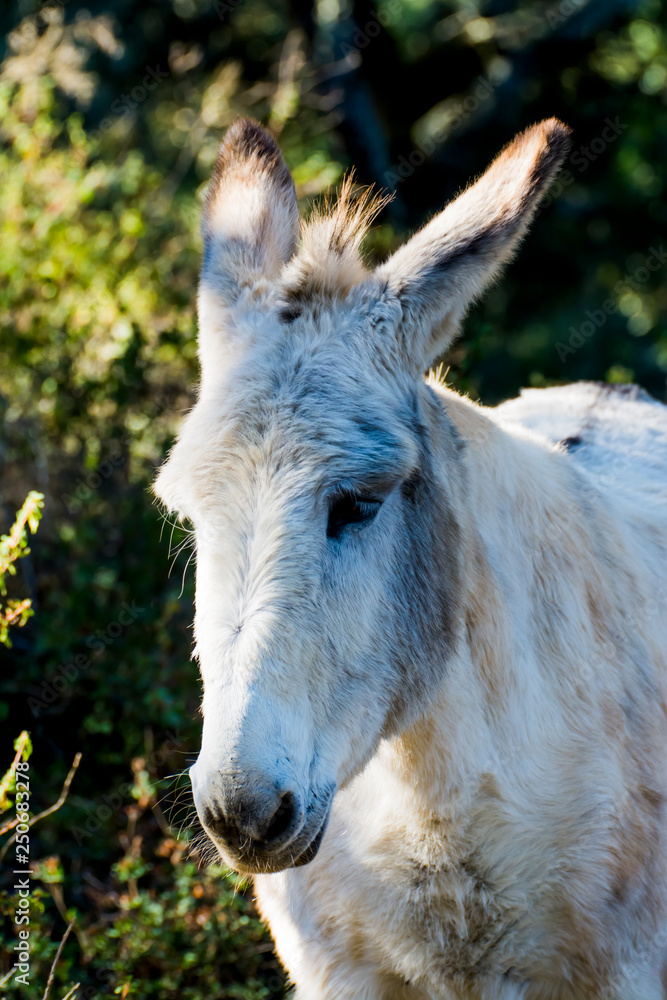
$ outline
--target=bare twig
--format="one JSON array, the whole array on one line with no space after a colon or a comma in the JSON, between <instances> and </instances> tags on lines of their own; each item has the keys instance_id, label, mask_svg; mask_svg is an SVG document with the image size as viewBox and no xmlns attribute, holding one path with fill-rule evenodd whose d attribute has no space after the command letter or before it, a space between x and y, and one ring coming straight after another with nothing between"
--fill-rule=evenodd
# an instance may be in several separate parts
<instances>
[{"instance_id":1,"label":"bare twig","mask_svg":"<svg viewBox=\"0 0 667 1000\"><path fill-rule=\"evenodd\" d=\"M69 924L61 941L55 956L50 972L42 1000L48 1000L49 993L54 980L55 970L65 943L73 927L75 921L73 919Z\"/></svg>"},{"instance_id":2,"label":"bare twig","mask_svg":"<svg viewBox=\"0 0 667 1000\"><path fill-rule=\"evenodd\" d=\"M76 983L68 992L63 998L63 1000L71 1000L74 996L75 991L80 987L80 983Z\"/></svg>"},{"instance_id":3,"label":"bare twig","mask_svg":"<svg viewBox=\"0 0 667 1000\"><path fill-rule=\"evenodd\" d=\"M30 608L31 604L31 599L27 598L22 601L14 607L5 611L5 619L8 624L12 624L15 619L19 618L24 611Z\"/></svg>"},{"instance_id":4,"label":"bare twig","mask_svg":"<svg viewBox=\"0 0 667 1000\"><path fill-rule=\"evenodd\" d=\"M68 916L64 900L63 890L61 885L57 883L48 883L47 886L51 894L57 908L64 922L67 923ZM74 929L74 933L77 938L81 950L85 955L87 944L84 933L75 925Z\"/></svg>"},{"instance_id":5,"label":"bare twig","mask_svg":"<svg viewBox=\"0 0 667 1000\"><path fill-rule=\"evenodd\" d=\"M78 752L75 757L72 765L63 785L59 798L52 806L33 817L29 820L27 825L31 827L36 823L60 809L66 800L72 780L82 758L82 754ZM16 840L16 834L14 834L6 843L0 852L0 863L3 859L8 849ZM18 820L14 820L3 828L0 833L6 832L18 824Z\"/></svg>"}]
</instances>

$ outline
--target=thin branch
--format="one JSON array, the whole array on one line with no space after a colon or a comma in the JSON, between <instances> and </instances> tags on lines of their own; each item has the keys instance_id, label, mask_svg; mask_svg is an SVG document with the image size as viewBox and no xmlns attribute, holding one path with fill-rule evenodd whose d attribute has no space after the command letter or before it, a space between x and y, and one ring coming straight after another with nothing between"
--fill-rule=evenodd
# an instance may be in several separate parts
<instances>
[{"instance_id":1,"label":"thin branch","mask_svg":"<svg viewBox=\"0 0 667 1000\"><path fill-rule=\"evenodd\" d=\"M76 983L67 994L63 998L63 1000L71 1000L74 996L75 991L80 987L80 983Z\"/></svg>"},{"instance_id":2,"label":"thin branch","mask_svg":"<svg viewBox=\"0 0 667 1000\"><path fill-rule=\"evenodd\" d=\"M73 919L69 924L61 941L55 956L50 972L42 1000L48 1000L49 993L54 980L55 970L65 943L73 927L75 921Z\"/></svg>"},{"instance_id":3,"label":"thin branch","mask_svg":"<svg viewBox=\"0 0 667 1000\"><path fill-rule=\"evenodd\" d=\"M51 894L55 904L65 924L68 920L68 916L65 904L62 886L58 883L48 883L47 886ZM87 941L86 943L85 934L75 924L74 931L81 949L82 953L86 954Z\"/></svg>"},{"instance_id":4,"label":"thin branch","mask_svg":"<svg viewBox=\"0 0 667 1000\"><path fill-rule=\"evenodd\" d=\"M28 822L28 827L32 827L36 823L60 809L66 800L72 780L82 758L82 754L78 752L75 757L72 765L63 785L62 790L58 799L52 806L33 817ZM8 849L16 840L16 834L14 834L6 843L0 852L0 861L1 863ZM18 820L14 820L3 828L0 833L6 832L18 824Z\"/></svg>"},{"instance_id":5,"label":"thin branch","mask_svg":"<svg viewBox=\"0 0 667 1000\"><path fill-rule=\"evenodd\" d=\"M28 598L23 600L13 608L10 608L5 611L5 619L8 624L12 624L16 618L20 617L21 614L31 606L31 599Z\"/></svg>"},{"instance_id":6,"label":"thin branch","mask_svg":"<svg viewBox=\"0 0 667 1000\"><path fill-rule=\"evenodd\" d=\"M43 495L32 490L18 514L9 536L2 536L3 545L0 554L0 576L6 574L12 563L22 556L20 551L16 551L20 545L26 523L27 523L33 535L36 529L36 523L31 522L33 515L43 507Z\"/></svg>"},{"instance_id":7,"label":"thin branch","mask_svg":"<svg viewBox=\"0 0 667 1000\"><path fill-rule=\"evenodd\" d=\"M0 827L0 837L6 833L18 824L18 820L14 819ZM1 861L3 856L4 858L4 854L0 854L0 859Z\"/></svg>"}]
</instances>

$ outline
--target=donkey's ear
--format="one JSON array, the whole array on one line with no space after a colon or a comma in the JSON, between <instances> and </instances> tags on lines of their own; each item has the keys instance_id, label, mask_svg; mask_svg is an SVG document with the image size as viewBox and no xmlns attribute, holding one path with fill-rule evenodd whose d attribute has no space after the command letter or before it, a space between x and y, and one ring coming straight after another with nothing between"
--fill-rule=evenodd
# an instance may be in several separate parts
<instances>
[{"instance_id":1,"label":"donkey's ear","mask_svg":"<svg viewBox=\"0 0 667 1000\"><path fill-rule=\"evenodd\" d=\"M232 301L237 295L240 288L255 284L258 280L274 278L296 250L299 236L299 216L293 180L277 145L268 132L251 119L239 119L228 129L221 145L208 190L202 221L204 248L202 284L212 285L225 300Z\"/></svg>"},{"instance_id":2,"label":"donkey's ear","mask_svg":"<svg viewBox=\"0 0 667 1000\"><path fill-rule=\"evenodd\" d=\"M205 392L210 379L217 380L227 367L236 350L234 337L230 337L229 311L243 294L256 293L257 288L272 281L296 251L299 235L299 215L293 180L276 143L260 125L248 119L239 119L228 129L218 155L205 204L202 223L204 254L198 301L199 327L199 354L202 374L201 391Z\"/></svg>"},{"instance_id":3,"label":"donkey's ear","mask_svg":"<svg viewBox=\"0 0 667 1000\"><path fill-rule=\"evenodd\" d=\"M458 331L458 325L468 307L494 279L512 255L529 224L543 194L560 166L569 147L570 130L558 120L550 119L527 129L506 146L483 175L392 256L377 272L389 292L400 300L403 314L401 336L403 347L423 371L447 348Z\"/></svg>"}]
</instances>

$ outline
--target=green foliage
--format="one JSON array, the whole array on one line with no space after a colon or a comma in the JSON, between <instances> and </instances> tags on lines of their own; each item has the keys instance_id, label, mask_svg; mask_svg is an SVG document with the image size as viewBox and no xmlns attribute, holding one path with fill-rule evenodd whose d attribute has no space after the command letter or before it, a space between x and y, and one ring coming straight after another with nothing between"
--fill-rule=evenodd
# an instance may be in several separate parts
<instances>
[{"instance_id":1,"label":"green foliage","mask_svg":"<svg viewBox=\"0 0 667 1000\"><path fill-rule=\"evenodd\" d=\"M59 939L49 937L55 924L64 922L53 918L53 900L61 904L63 921L74 920L75 937L67 943L57 966L55 984L61 996L77 982L81 984L77 995L86 996L90 990L147 1000L158 995L165 1000L199 1000L203 996L261 1000L282 995L282 979L271 957L266 932L257 918L248 912L248 901L240 894L234 877L215 866L203 875L194 863L184 858L184 846L164 837L139 865L136 834L132 845L103 884L96 884L89 890L96 900L97 918L75 906L64 906L62 887L66 880L60 857L46 858L38 867L36 877L44 888L33 889L33 915L37 924L33 945L32 972L35 982L45 984ZM23 1000L25 988L9 983L4 987L7 1000ZM0 912L10 919L15 905L9 894L0 894ZM12 936L2 939L2 948L11 949Z\"/></svg>"},{"instance_id":2,"label":"green foliage","mask_svg":"<svg viewBox=\"0 0 667 1000\"><path fill-rule=\"evenodd\" d=\"M71 843L61 845L62 854L47 855L30 863L33 876L30 913L31 979L45 984L55 960L59 940L53 936L54 926L72 924L74 935L54 965L54 984L63 992L73 990L75 996L87 997L108 992L147 1000L158 992L166 1000L189 1000L206 996L264 1000L282 995L284 985L263 926L250 909L239 877L214 864L204 872L188 856L190 844L188 835L177 841L167 829L145 759L133 760L133 782L117 792L123 809L118 828L119 852L103 882L86 871L88 901L67 904L64 890L71 882L64 859L71 852ZM0 915L6 919L0 943L7 954L11 954L14 937L12 928L16 899L9 890L0 892ZM27 732L16 741L17 756L0 786L0 793L12 791L17 760L27 760L32 750ZM70 827L70 840L79 844L100 826L90 822ZM9 979L3 983L5 1000L22 1000L26 986ZM112 811L98 806L92 818L97 821ZM160 816L160 828L155 832L155 816ZM8 833L12 824L6 823L0 833Z\"/></svg>"},{"instance_id":3,"label":"green foliage","mask_svg":"<svg viewBox=\"0 0 667 1000\"><path fill-rule=\"evenodd\" d=\"M0 815L12 807L12 800L8 797L13 794L15 790L17 767L19 763L28 761L32 751L32 744L29 733L24 730L14 742L14 747L15 755L11 765L5 773L0 781ZM4 825L0 828L0 832L4 830Z\"/></svg>"},{"instance_id":4,"label":"green foliage","mask_svg":"<svg viewBox=\"0 0 667 1000\"><path fill-rule=\"evenodd\" d=\"M0 596L5 597L7 593L6 576L16 574L15 561L30 554L26 525L33 535L36 531L40 520L43 503L43 495L35 491L31 491L18 514L9 534L0 536ZM28 598L10 599L4 606L0 602L0 643L10 648L9 630L10 626L23 627L33 612L31 607L32 601Z\"/></svg>"},{"instance_id":5,"label":"green foliage","mask_svg":"<svg viewBox=\"0 0 667 1000\"><path fill-rule=\"evenodd\" d=\"M29 489L45 496L44 519L12 582L39 610L1 651L0 706L7 762L12 759L9 736L23 728L32 734L33 813L50 807L77 750L84 757L64 806L31 829L34 996L41 996L67 923L76 920L57 965L52 997L89 996L255 998L281 995L283 982L246 890L217 868L201 872L187 854L196 844L174 834L193 806L167 775L182 773L199 749L199 683L189 659L192 586L187 533L163 521L149 496L150 481L192 399L197 375L195 297L200 248L199 204L223 129L240 113L268 122L283 147L304 206L355 165L359 181L393 189L395 197L368 243L370 255L383 256L476 173L517 130L555 113L574 126L574 150L514 265L466 321L465 335L447 358L449 382L489 403L534 386L585 379L636 380L664 399L667 356L665 264L649 269L660 258L667 217L667 26L664 0L591 0L587 2L472 0L290 3L286 0L129 0L120 5L10 0L0 11L6 42L0 73L0 326L0 478L5 536ZM3 943L11 951L14 934L11 882L2 895ZM11 806L11 778L1 804ZM8 982L7 1000L20 995Z\"/></svg>"}]
</instances>

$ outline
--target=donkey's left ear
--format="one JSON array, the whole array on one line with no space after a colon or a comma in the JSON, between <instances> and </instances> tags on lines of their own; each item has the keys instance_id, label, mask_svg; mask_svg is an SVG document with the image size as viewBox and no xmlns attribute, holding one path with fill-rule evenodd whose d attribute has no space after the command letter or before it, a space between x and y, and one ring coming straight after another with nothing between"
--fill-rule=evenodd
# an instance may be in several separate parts
<instances>
[{"instance_id":1,"label":"donkey's left ear","mask_svg":"<svg viewBox=\"0 0 667 1000\"><path fill-rule=\"evenodd\" d=\"M550 119L527 129L506 146L479 180L466 190L392 256L376 273L387 288L389 294L398 298L402 307L401 339L403 348L421 370L427 368L449 345L458 332L459 323L468 307L490 284L511 257L537 209L540 200L568 152L570 129L558 120Z\"/></svg>"}]
</instances>

